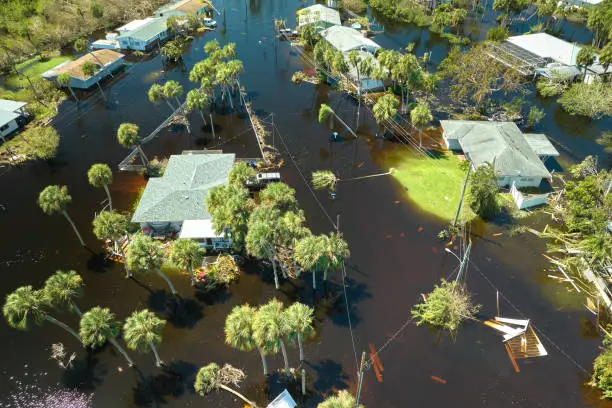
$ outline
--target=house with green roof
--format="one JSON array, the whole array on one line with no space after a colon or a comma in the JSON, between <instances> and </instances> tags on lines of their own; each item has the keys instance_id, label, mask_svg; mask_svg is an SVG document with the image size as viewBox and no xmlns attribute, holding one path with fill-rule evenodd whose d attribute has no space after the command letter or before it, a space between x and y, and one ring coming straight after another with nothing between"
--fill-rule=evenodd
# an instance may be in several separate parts
<instances>
[{"instance_id":1,"label":"house with green roof","mask_svg":"<svg viewBox=\"0 0 612 408\"><path fill-rule=\"evenodd\" d=\"M188 238L198 240L202 246L216 249L230 247L232 243L221 234L217 234L212 226L211 217L206 208L205 201L207 194L212 188L227 184L229 173L235 161L235 154L194 154L172 155L169 160L163 176L149 179L131 221L140 224L142 231L150 235L164 235L175 234L182 238Z\"/></svg>"},{"instance_id":2,"label":"house with green roof","mask_svg":"<svg viewBox=\"0 0 612 408\"><path fill-rule=\"evenodd\" d=\"M549 158L560 155L544 134L523 134L514 122L465 121L461 120L440 120L443 131L443 138L449 150L459 150L463 152L474 168L486 163L491 164L497 173L499 186L538 187L544 179L551 181L552 176L543 163Z\"/></svg>"}]
</instances>

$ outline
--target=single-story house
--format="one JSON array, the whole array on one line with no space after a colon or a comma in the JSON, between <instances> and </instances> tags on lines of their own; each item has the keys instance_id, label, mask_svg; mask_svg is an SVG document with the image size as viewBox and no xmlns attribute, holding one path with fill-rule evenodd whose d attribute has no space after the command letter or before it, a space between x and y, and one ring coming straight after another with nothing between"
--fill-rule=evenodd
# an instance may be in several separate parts
<instances>
[{"instance_id":1,"label":"single-story house","mask_svg":"<svg viewBox=\"0 0 612 408\"><path fill-rule=\"evenodd\" d=\"M352 28L338 25L336 26L332 26L324 30L320 33L323 38L331 44L331 46L342 52L347 53L353 50L364 51L373 54L381 47L374 41L366 37L360 32Z\"/></svg>"},{"instance_id":2,"label":"single-story house","mask_svg":"<svg viewBox=\"0 0 612 408\"><path fill-rule=\"evenodd\" d=\"M526 187L538 187L543 179L551 180L552 177L542 161L550 157L560 155L545 135L537 134L523 134L514 122L465 121L461 120L440 120L443 131L443 138L448 149L462 151L470 162L473 168L487 163L491 164L497 173L499 186L510 186L515 184L517 188Z\"/></svg>"},{"instance_id":3,"label":"single-story house","mask_svg":"<svg viewBox=\"0 0 612 408\"><path fill-rule=\"evenodd\" d=\"M147 51L159 42L166 40L170 34L166 24L167 16L162 17L151 17L141 20L136 20L125 25L116 30L120 33L116 38L119 48L140 51Z\"/></svg>"},{"instance_id":4,"label":"single-story house","mask_svg":"<svg viewBox=\"0 0 612 408\"><path fill-rule=\"evenodd\" d=\"M158 234L177 233L180 237L193 239L200 242L201 246L212 248L227 248L232 245L230 240L215 232L211 222L211 216L207 211L205 202L208 192L214 187L227 184L229 173L235 161L235 154L194 154L172 155L169 160L163 176L149 179L132 219L133 223L139 223L143 232L154 235Z\"/></svg>"},{"instance_id":5,"label":"single-story house","mask_svg":"<svg viewBox=\"0 0 612 408\"><path fill-rule=\"evenodd\" d=\"M124 55L118 52L106 48L101 50L95 50L73 61L67 61L49 70L42 74L43 77L50 80L55 80L60 74L68 73L71 77L70 87L84 89L88 89L113 72L121 68L124 63ZM98 67L98 71L93 76L86 76L82 69L83 65L87 62L90 62Z\"/></svg>"},{"instance_id":6,"label":"single-story house","mask_svg":"<svg viewBox=\"0 0 612 408\"><path fill-rule=\"evenodd\" d=\"M343 53L349 69L346 75L359 87L360 91L373 92L383 91L385 89L383 81L378 79L373 79L362 74L358 74L357 68L348 61L348 53ZM380 65L377 59L370 53L363 51L357 51L362 61L370 58L374 68L378 68ZM360 84L357 84L359 80Z\"/></svg>"},{"instance_id":7,"label":"single-story house","mask_svg":"<svg viewBox=\"0 0 612 408\"><path fill-rule=\"evenodd\" d=\"M26 102L0 99L0 138L5 141L5 137L16 131L25 124L27 114L24 109L27 104Z\"/></svg>"},{"instance_id":8,"label":"single-story house","mask_svg":"<svg viewBox=\"0 0 612 408\"><path fill-rule=\"evenodd\" d=\"M211 5L207 1L199 0L177 0L169 3L161 7L154 11L154 15L161 17L163 16L167 16L169 12L175 11L190 15L203 14L212 9Z\"/></svg>"},{"instance_id":9,"label":"single-story house","mask_svg":"<svg viewBox=\"0 0 612 408\"><path fill-rule=\"evenodd\" d=\"M533 60L536 66L536 73L550 77L554 71L558 71L560 75L565 75L572 79L576 77L579 72L583 73L585 69L577 63L576 58L582 47L579 45L565 41L546 33L533 33L509 37L506 42L526 52L526 56L533 56ZM612 75L612 67L606 68L600 64L596 55L595 63L587 67L586 74L584 81L589 84L596 78L605 75Z\"/></svg>"},{"instance_id":10,"label":"single-story house","mask_svg":"<svg viewBox=\"0 0 612 408\"><path fill-rule=\"evenodd\" d=\"M340 26L341 23L339 11L320 4L316 4L311 6L298 10L297 15L298 28L310 25L314 26L317 32L333 26Z\"/></svg>"}]
</instances>

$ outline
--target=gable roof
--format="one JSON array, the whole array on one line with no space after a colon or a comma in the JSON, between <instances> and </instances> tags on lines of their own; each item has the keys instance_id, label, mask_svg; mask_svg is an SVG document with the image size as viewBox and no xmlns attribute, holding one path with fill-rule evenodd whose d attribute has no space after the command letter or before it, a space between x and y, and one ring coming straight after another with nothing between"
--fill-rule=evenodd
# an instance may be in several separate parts
<instances>
[{"instance_id":1,"label":"gable roof","mask_svg":"<svg viewBox=\"0 0 612 408\"><path fill-rule=\"evenodd\" d=\"M107 49L99 49L91 52L73 61L67 61L42 74L43 77L48 78L53 78L65 73L67 73L73 77L83 80L87 80L91 76L86 76L83 72L82 67L87 61L99 67L104 67L124 57L124 55L115 51Z\"/></svg>"},{"instance_id":2,"label":"gable roof","mask_svg":"<svg viewBox=\"0 0 612 408\"><path fill-rule=\"evenodd\" d=\"M548 156L558 156L560 155L556 148L552 144L548 138L545 134L541 134L525 133L523 135L525 139L532 149L537 155Z\"/></svg>"},{"instance_id":3,"label":"gable roof","mask_svg":"<svg viewBox=\"0 0 612 408\"><path fill-rule=\"evenodd\" d=\"M149 180L135 212L132 218L132 222L171 222L189 220L199 220L210 219L210 214L206 211L205 201L208 191L214 187L227 184L229 172L235 160L235 154L196 154L192 155L172 155L163 176Z\"/></svg>"},{"instance_id":4,"label":"gable roof","mask_svg":"<svg viewBox=\"0 0 612 408\"><path fill-rule=\"evenodd\" d=\"M305 8L298 11L298 24L300 27L309 24L321 22L325 22L331 25L341 25L340 15L338 11L325 6L320 4L316 4Z\"/></svg>"},{"instance_id":5,"label":"gable roof","mask_svg":"<svg viewBox=\"0 0 612 408\"><path fill-rule=\"evenodd\" d=\"M126 37L130 37L136 40L142 41L146 42L156 37L167 30L166 19L167 21L168 15L163 17L152 18L134 29L129 31L123 32L118 38Z\"/></svg>"},{"instance_id":6,"label":"gable roof","mask_svg":"<svg viewBox=\"0 0 612 408\"><path fill-rule=\"evenodd\" d=\"M463 121L459 120L441 120L441 125L444 131L444 136L448 139L456 139L464 152L468 154L471 161L476 166L489 162L501 176L517 176L551 178L550 174L514 122Z\"/></svg>"},{"instance_id":7,"label":"gable roof","mask_svg":"<svg viewBox=\"0 0 612 408\"><path fill-rule=\"evenodd\" d=\"M347 52L352 50L361 48L362 46L370 48L381 48L378 44L372 40L364 36L358 31L352 28L337 25L327 28L321 32L321 36L331 44L335 48L343 52Z\"/></svg>"},{"instance_id":8,"label":"gable roof","mask_svg":"<svg viewBox=\"0 0 612 408\"><path fill-rule=\"evenodd\" d=\"M18 110L24 107L27 103L19 101L0 99L0 126L3 126L8 123L21 116L21 112L18 112Z\"/></svg>"}]
</instances>

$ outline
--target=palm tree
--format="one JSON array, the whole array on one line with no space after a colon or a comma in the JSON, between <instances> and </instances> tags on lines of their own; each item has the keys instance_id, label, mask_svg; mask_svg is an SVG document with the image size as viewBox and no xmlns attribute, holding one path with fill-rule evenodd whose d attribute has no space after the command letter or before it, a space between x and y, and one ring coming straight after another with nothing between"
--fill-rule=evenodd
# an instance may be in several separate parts
<instances>
[{"instance_id":1,"label":"palm tree","mask_svg":"<svg viewBox=\"0 0 612 408\"><path fill-rule=\"evenodd\" d=\"M191 285L195 286L194 267L200 266L206 249L200 248L199 242L189 239L177 239L172 244L170 256L170 261L182 269L185 269L189 271L191 279Z\"/></svg>"},{"instance_id":2,"label":"palm tree","mask_svg":"<svg viewBox=\"0 0 612 408\"><path fill-rule=\"evenodd\" d=\"M590 46L583 46L578 53L576 57L576 63L584 68L583 81L586 76L587 72L587 68L594 63L596 58L596 54L594 48Z\"/></svg>"},{"instance_id":3,"label":"palm tree","mask_svg":"<svg viewBox=\"0 0 612 408\"><path fill-rule=\"evenodd\" d=\"M91 166L88 172L88 178L89 182L93 187L98 188L103 187L107 195L109 203L109 207L111 212L113 211L112 204L112 200L108 186L113 180L113 176L112 171L108 165L103 163L99 163Z\"/></svg>"},{"instance_id":4,"label":"palm tree","mask_svg":"<svg viewBox=\"0 0 612 408\"><path fill-rule=\"evenodd\" d=\"M161 343L162 338L161 333L166 323L166 321L158 317L148 309L145 309L140 311L136 311L126 319L123 329L124 331L124 338L128 348L136 351L140 353L144 353L148 351L152 351L155 357L158 368L164 364L160 358L156 346Z\"/></svg>"},{"instance_id":5,"label":"palm tree","mask_svg":"<svg viewBox=\"0 0 612 408\"><path fill-rule=\"evenodd\" d=\"M244 187L247 181L255 178L257 174L256 170L244 161L240 161L232 167L229 173L228 179L228 183L236 185L240 187Z\"/></svg>"},{"instance_id":6,"label":"palm tree","mask_svg":"<svg viewBox=\"0 0 612 408\"><path fill-rule=\"evenodd\" d=\"M176 81L172 80L165 83L162 89L162 92L165 98L174 98L176 101L178 106L182 105L179 98L183 93L183 87Z\"/></svg>"},{"instance_id":7,"label":"palm tree","mask_svg":"<svg viewBox=\"0 0 612 408\"><path fill-rule=\"evenodd\" d=\"M29 330L32 323L40 325L45 321L55 324L65 330L81 342L81 340L77 332L64 323L49 315L44 309L45 301L43 292L35 290L29 285L18 288L13 292L7 296L3 309L4 316L10 326L20 330Z\"/></svg>"},{"instance_id":8,"label":"palm tree","mask_svg":"<svg viewBox=\"0 0 612 408\"><path fill-rule=\"evenodd\" d=\"M393 120L397 114L397 108L399 105L399 103L394 95L390 93L387 93L379 99L374 105L372 109L373 114L376 122L380 125L387 121Z\"/></svg>"},{"instance_id":9,"label":"palm tree","mask_svg":"<svg viewBox=\"0 0 612 408\"><path fill-rule=\"evenodd\" d=\"M148 164L148 160L142 149L140 144L143 138L139 134L139 126L135 124L131 123L123 123L118 127L117 138L119 143L123 146L127 148L133 148L138 149L141 159L144 165Z\"/></svg>"},{"instance_id":10,"label":"palm tree","mask_svg":"<svg viewBox=\"0 0 612 408\"><path fill-rule=\"evenodd\" d=\"M317 190L328 189L330 192L334 192L337 184L340 180L332 171L328 170L319 170L317 171L313 171L312 176L312 181L313 187Z\"/></svg>"},{"instance_id":11,"label":"palm tree","mask_svg":"<svg viewBox=\"0 0 612 408\"><path fill-rule=\"evenodd\" d=\"M131 368L135 365L123 347L120 346L116 339L120 332L120 322L115 319L115 315L107 308L103 308L96 306L85 313L81 318L79 332L80 337L84 345L93 348L98 348L108 341L127 361Z\"/></svg>"},{"instance_id":12,"label":"palm tree","mask_svg":"<svg viewBox=\"0 0 612 408\"><path fill-rule=\"evenodd\" d=\"M244 401L249 407L256 407L255 403L252 402L243 395L235 390L227 386L226 383L230 383L238 386L241 381L245 378L245 374L240 370L228 364L221 368L215 363L209 363L198 371L194 385L195 391L202 396L203 396L216 389L223 389L231 393Z\"/></svg>"},{"instance_id":13,"label":"palm tree","mask_svg":"<svg viewBox=\"0 0 612 408\"><path fill-rule=\"evenodd\" d=\"M79 100L76 95L72 87L71 86L71 80L72 78L70 74L66 73L61 73L56 79L56 80L59 85L63 87L67 87L69 90L74 99L78 102Z\"/></svg>"},{"instance_id":14,"label":"palm tree","mask_svg":"<svg viewBox=\"0 0 612 408\"><path fill-rule=\"evenodd\" d=\"M350 65L351 65L355 68L357 75L358 91L358 95L360 95L361 91L361 79L360 75L361 73L360 68L360 64L362 60L360 55L358 51L354 50L352 50L347 54L347 58Z\"/></svg>"},{"instance_id":15,"label":"palm tree","mask_svg":"<svg viewBox=\"0 0 612 408\"><path fill-rule=\"evenodd\" d=\"M255 210L248 219L247 228L247 233L245 239L246 249L249 254L260 258L266 258L271 261L273 268L275 287L278 291L279 287L279 283L276 260L277 260L277 254L274 245L275 244L276 222L281 215L278 209L270 207L260 207Z\"/></svg>"},{"instance_id":16,"label":"palm tree","mask_svg":"<svg viewBox=\"0 0 612 408\"><path fill-rule=\"evenodd\" d=\"M173 113L176 110L173 106L165 97L164 93L164 89L161 85L157 84L153 84L148 91L148 98L151 102L156 104L164 100L170 108Z\"/></svg>"},{"instance_id":17,"label":"palm tree","mask_svg":"<svg viewBox=\"0 0 612 408\"><path fill-rule=\"evenodd\" d=\"M334 395L327 398L321 403L318 404L317 408L355 408L357 403L355 398L349 391L345 390L340 390L337 395ZM358 408L365 408L363 405L359 404Z\"/></svg>"},{"instance_id":18,"label":"palm tree","mask_svg":"<svg viewBox=\"0 0 612 408\"><path fill-rule=\"evenodd\" d=\"M202 91L197 89L193 89L188 92L186 96L186 103L185 112L190 112L196 110L199 112L204 125L206 126L207 124L203 111L208 104L209 96Z\"/></svg>"},{"instance_id":19,"label":"palm tree","mask_svg":"<svg viewBox=\"0 0 612 408\"><path fill-rule=\"evenodd\" d=\"M241 351L249 352L256 348L259 352L262 363L264 375L268 375L268 369L265 355L268 350L264 349L261 345L257 343L254 337L254 331L253 327L256 311L254 308L247 304L244 304L239 306L235 306L227 317L225 323L225 342L232 347Z\"/></svg>"},{"instance_id":20,"label":"palm tree","mask_svg":"<svg viewBox=\"0 0 612 408\"><path fill-rule=\"evenodd\" d=\"M603 65L605 73L612 64L612 42L608 42L601 50L599 54L599 63Z\"/></svg>"},{"instance_id":21,"label":"palm tree","mask_svg":"<svg viewBox=\"0 0 612 408\"><path fill-rule=\"evenodd\" d=\"M84 315L74 302L74 299L83 296L83 282L81 277L76 271L72 271L65 272L58 270L46 280L45 285L42 291L44 297L44 301L50 306L59 310L72 310L80 316Z\"/></svg>"},{"instance_id":22,"label":"palm tree","mask_svg":"<svg viewBox=\"0 0 612 408\"><path fill-rule=\"evenodd\" d=\"M298 347L299 345L300 362L304 361L303 342L303 337L314 334L313 319L314 309L300 302L295 302L285 310L285 316L289 330L289 336L297 339Z\"/></svg>"},{"instance_id":23,"label":"palm tree","mask_svg":"<svg viewBox=\"0 0 612 408\"><path fill-rule=\"evenodd\" d=\"M253 336L256 342L260 344L264 344L265 348L276 351L280 345L283 356L286 375L289 375L289 364L284 338L289 332L289 327L283 310L284 306L278 299L274 298L266 304L261 306L255 314L253 325Z\"/></svg>"},{"instance_id":24,"label":"palm tree","mask_svg":"<svg viewBox=\"0 0 612 408\"><path fill-rule=\"evenodd\" d=\"M323 245L323 254L325 261L324 279L326 282L329 268L335 269L341 266L344 259L350 256L350 252L348 248L348 245L340 233L332 233L328 236L324 236L325 238L322 243Z\"/></svg>"},{"instance_id":25,"label":"palm tree","mask_svg":"<svg viewBox=\"0 0 612 408\"><path fill-rule=\"evenodd\" d=\"M267 185L259 194L259 199L262 205L278 209L281 211L287 211L296 210L298 206L297 200L295 198L295 190L284 183L280 182L275 182Z\"/></svg>"},{"instance_id":26,"label":"palm tree","mask_svg":"<svg viewBox=\"0 0 612 408\"><path fill-rule=\"evenodd\" d=\"M419 103L410 113L411 120L413 124L419 128L419 148L422 148L422 133L423 127L433 120L433 117L430 110L428 105Z\"/></svg>"},{"instance_id":27,"label":"palm tree","mask_svg":"<svg viewBox=\"0 0 612 408\"><path fill-rule=\"evenodd\" d=\"M93 231L97 238L104 241L108 240L112 241L121 254L126 272L126 277L131 277L132 275L128 266L125 252L120 241L122 237L126 235L129 225L129 219L124 215L107 211L102 211L93 219Z\"/></svg>"},{"instance_id":28,"label":"palm tree","mask_svg":"<svg viewBox=\"0 0 612 408\"><path fill-rule=\"evenodd\" d=\"M152 238L141 233L137 233L133 237L127 248L127 263L131 271L135 273L148 273L152 272L163 278L167 283L173 295L178 294L169 278L160 270L163 262L163 251L160 244L152 239Z\"/></svg>"},{"instance_id":29,"label":"palm tree","mask_svg":"<svg viewBox=\"0 0 612 408\"><path fill-rule=\"evenodd\" d=\"M50 185L41 191L38 198L38 204L44 213L48 215L51 215L55 213L61 213L71 225L82 246L86 246L76 226L70 217L67 212L67 206L71 203L72 198L69 194L66 186Z\"/></svg>"},{"instance_id":30,"label":"palm tree","mask_svg":"<svg viewBox=\"0 0 612 408\"><path fill-rule=\"evenodd\" d=\"M97 65L89 61L85 61L82 65L81 68L83 73L87 79L93 76L97 73L99 69ZM99 81L99 78L96 78L96 83L105 101L107 100Z\"/></svg>"},{"instance_id":31,"label":"palm tree","mask_svg":"<svg viewBox=\"0 0 612 408\"><path fill-rule=\"evenodd\" d=\"M319 235L317 236L308 236L299 240L295 246L295 252L294 256L296 260L304 269L312 272L313 276L313 289L316 290L316 270L320 271L325 269L324 257L325 245L327 244L325 235Z\"/></svg>"},{"instance_id":32,"label":"palm tree","mask_svg":"<svg viewBox=\"0 0 612 408\"><path fill-rule=\"evenodd\" d=\"M334 117L357 139L357 135L344 120L337 115L329 105L323 103L320 107L318 117L319 122L322 123L329 118L330 120L330 129L333 129L334 123Z\"/></svg>"}]
</instances>

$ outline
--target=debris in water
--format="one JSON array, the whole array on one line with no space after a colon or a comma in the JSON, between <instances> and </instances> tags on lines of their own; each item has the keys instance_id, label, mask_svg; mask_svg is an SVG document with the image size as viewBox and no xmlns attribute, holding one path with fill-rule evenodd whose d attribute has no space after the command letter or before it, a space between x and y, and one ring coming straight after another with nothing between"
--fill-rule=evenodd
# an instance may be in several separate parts
<instances>
[{"instance_id":1,"label":"debris in water","mask_svg":"<svg viewBox=\"0 0 612 408\"><path fill-rule=\"evenodd\" d=\"M400 202L401 201L397 200L393 202L396 204L399 204Z\"/></svg>"},{"instance_id":2,"label":"debris in water","mask_svg":"<svg viewBox=\"0 0 612 408\"><path fill-rule=\"evenodd\" d=\"M405 237L405 233L401 232L403 233L400 233L400 237Z\"/></svg>"},{"instance_id":3,"label":"debris in water","mask_svg":"<svg viewBox=\"0 0 612 408\"><path fill-rule=\"evenodd\" d=\"M93 393L86 393L76 390L70 390L56 385L43 388L36 383L28 384L10 376L9 387L12 391L0 401L0 408L89 408L93 407ZM35 373L33 377L38 377Z\"/></svg>"},{"instance_id":4,"label":"debris in water","mask_svg":"<svg viewBox=\"0 0 612 408\"><path fill-rule=\"evenodd\" d=\"M502 233L496 233L491 235L495 236L500 236L504 234Z\"/></svg>"},{"instance_id":5,"label":"debris in water","mask_svg":"<svg viewBox=\"0 0 612 408\"><path fill-rule=\"evenodd\" d=\"M437 254L438 252L437 248L436 247L432 247L432 252Z\"/></svg>"},{"instance_id":6,"label":"debris in water","mask_svg":"<svg viewBox=\"0 0 612 408\"><path fill-rule=\"evenodd\" d=\"M442 384L446 384L447 382L446 380L436 376L434 376L432 374L431 379Z\"/></svg>"},{"instance_id":7,"label":"debris in water","mask_svg":"<svg viewBox=\"0 0 612 408\"><path fill-rule=\"evenodd\" d=\"M385 238L388 239L392 238L392 235L390 234L388 235L386 235Z\"/></svg>"},{"instance_id":8,"label":"debris in water","mask_svg":"<svg viewBox=\"0 0 612 408\"><path fill-rule=\"evenodd\" d=\"M421 232L425 229L423 227L419 227L417 230L417 232Z\"/></svg>"}]
</instances>

